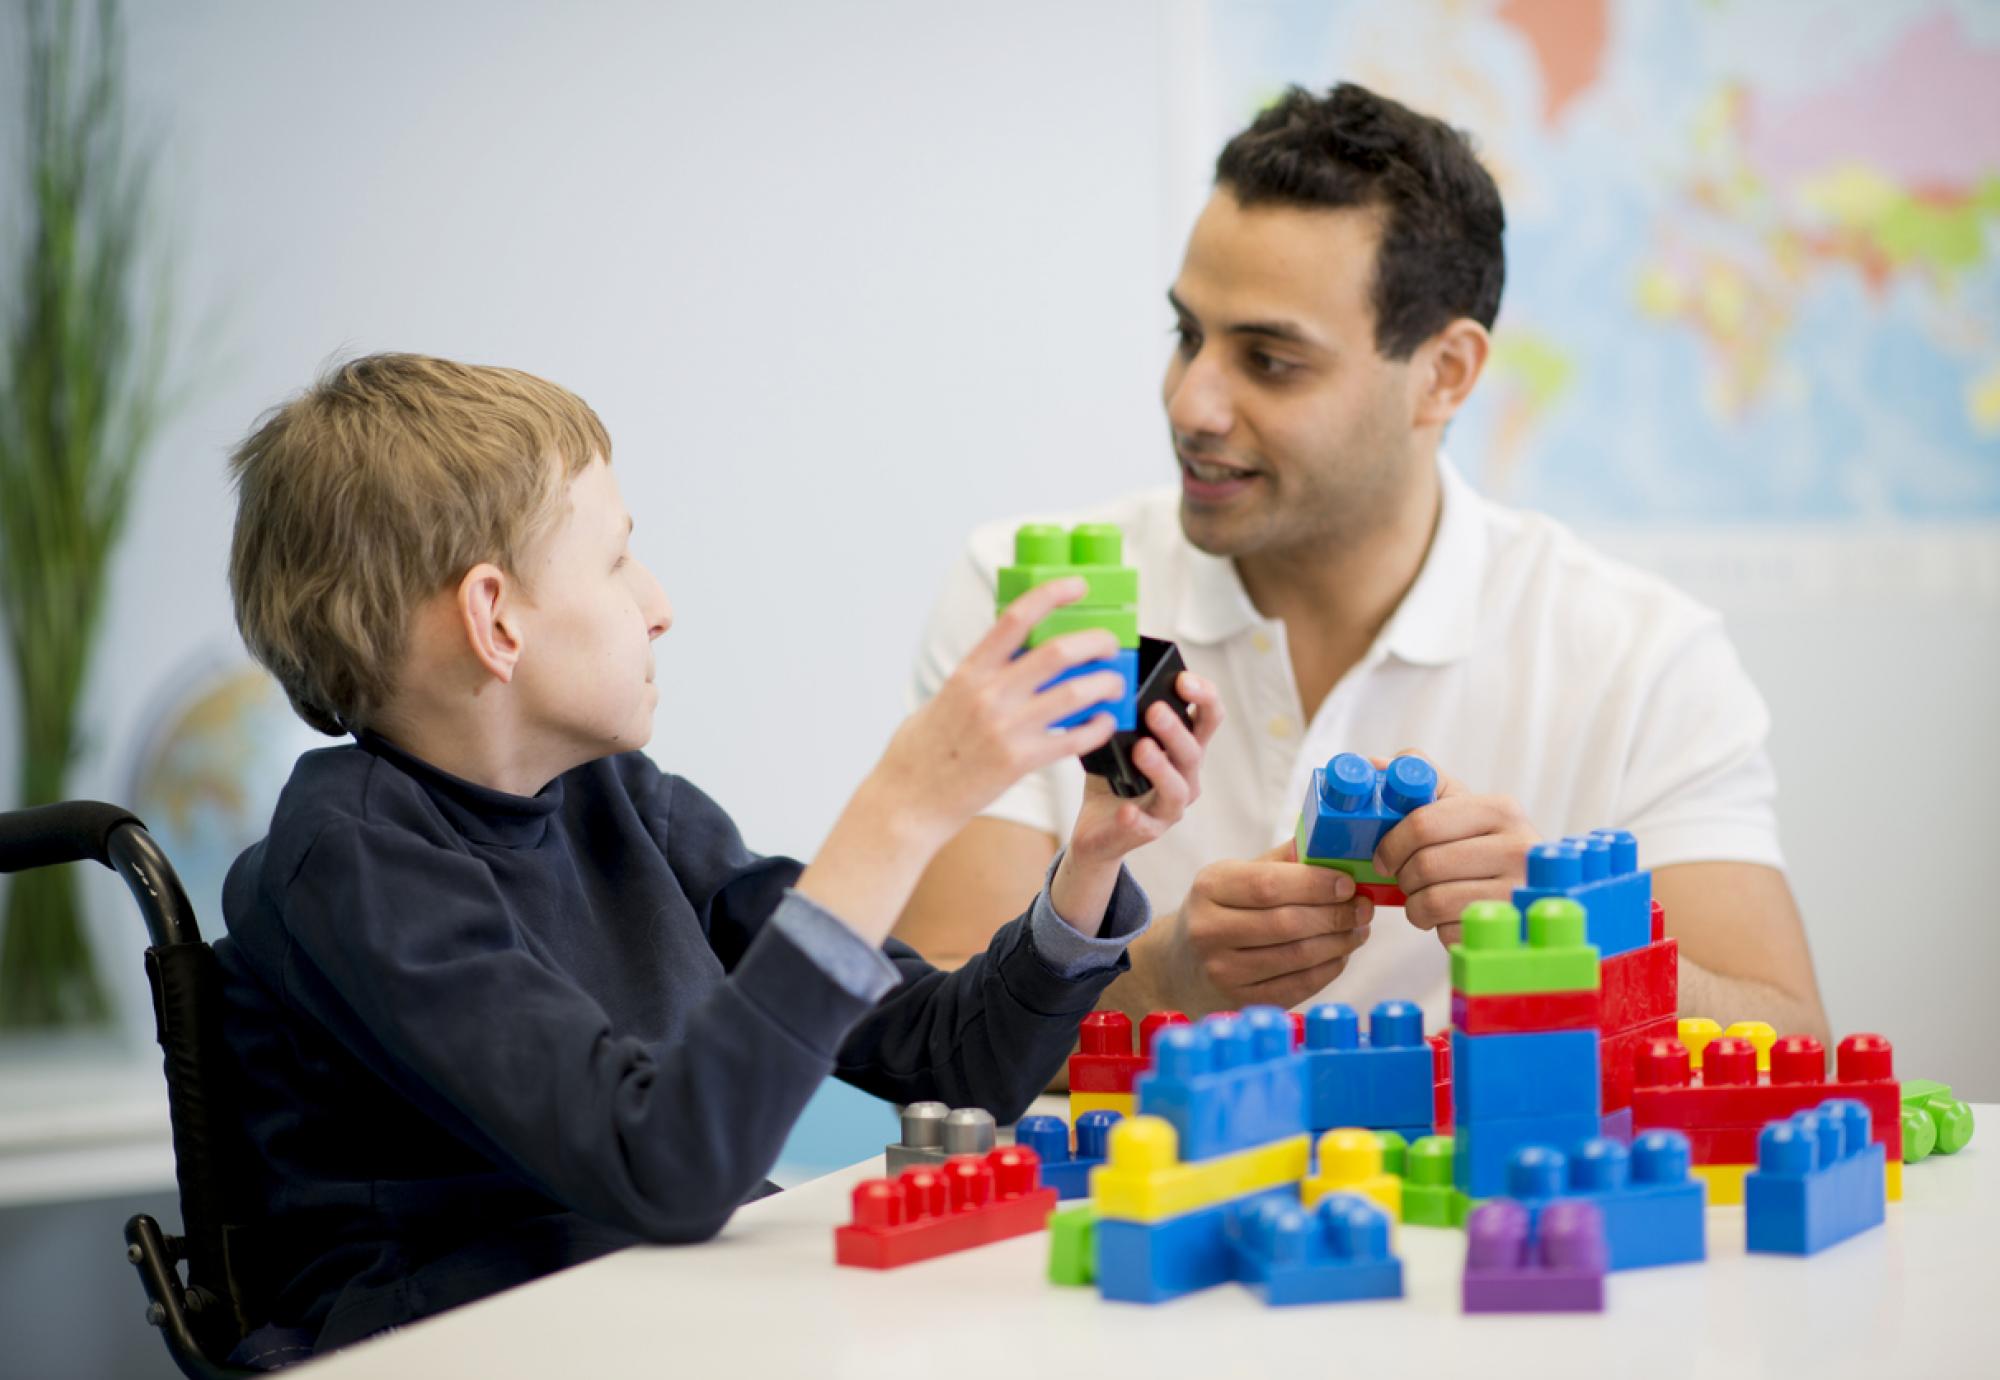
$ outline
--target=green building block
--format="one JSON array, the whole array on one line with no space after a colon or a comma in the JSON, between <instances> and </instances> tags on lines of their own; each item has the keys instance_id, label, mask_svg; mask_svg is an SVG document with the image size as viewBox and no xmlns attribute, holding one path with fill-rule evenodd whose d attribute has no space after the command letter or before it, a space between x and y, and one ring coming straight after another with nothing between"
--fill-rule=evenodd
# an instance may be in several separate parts
<instances>
[{"instance_id":1,"label":"green building block","mask_svg":"<svg viewBox=\"0 0 2000 1380\"><path fill-rule=\"evenodd\" d=\"M1463 1227L1471 1200L1453 1184L1453 1138L1449 1136L1427 1136L1416 1141L1407 1151L1405 1179L1402 1192L1402 1220L1405 1224L1444 1227Z\"/></svg>"},{"instance_id":2,"label":"green building block","mask_svg":"<svg viewBox=\"0 0 2000 1380\"><path fill-rule=\"evenodd\" d=\"M1954 1098L1950 1086L1932 1080L1906 1080L1901 1087L1904 1163L1916 1163L1932 1153L1953 1154L1969 1143L1974 1131L1974 1118L1971 1106Z\"/></svg>"},{"instance_id":3,"label":"green building block","mask_svg":"<svg viewBox=\"0 0 2000 1380\"><path fill-rule=\"evenodd\" d=\"M1304 852L1308 836L1309 825L1302 812L1295 835L1296 844L1300 851L1299 861L1308 865L1324 867L1345 872L1356 879L1358 883L1393 886L1397 885L1395 879L1380 873L1368 860L1334 859L1308 857Z\"/></svg>"},{"instance_id":4,"label":"green building block","mask_svg":"<svg viewBox=\"0 0 2000 1380\"><path fill-rule=\"evenodd\" d=\"M1528 911L1526 944L1522 942L1520 913L1509 903L1492 900L1474 902L1461 912L1462 940L1449 948L1453 989L1470 996L1591 990L1600 987L1598 950L1585 942L1585 910L1569 897L1542 897Z\"/></svg>"},{"instance_id":5,"label":"green building block","mask_svg":"<svg viewBox=\"0 0 2000 1380\"><path fill-rule=\"evenodd\" d=\"M1374 1134L1382 1153L1382 1171L1401 1178L1405 1172L1407 1142L1401 1134L1392 1130L1376 1130Z\"/></svg>"},{"instance_id":6,"label":"green building block","mask_svg":"<svg viewBox=\"0 0 2000 1380\"><path fill-rule=\"evenodd\" d=\"M1078 576L1086 580L1087 592L1082 600L1055 611L1036 625L1026 641L1032 647L1067 632L1100 627L1116 634L1121 648L1138 647L1137 615L1138 587L1137 570L1122 561L1122 532L1115 524L1081 524L1069 531L1052 524L1027 524L1016 530L1014 564L999 570L995 606L1001 611L1027 590L1061 577Z\"/></svg>"},{"instance_id":7,"label":"green building block","mask_svg":"<svg viewBox=\"0 0 2000 1380\"><path fill-rule=\"evenodd\" d=\"M1049 1221L1050 1249L1048 1276L1053 1284L1069 1286L1086 1286L1095 1282L1094 1259L1094 1231L1097 1217L1095 1208L1088 1201L1054 1213Z\"/></svg>"}]
</instances>

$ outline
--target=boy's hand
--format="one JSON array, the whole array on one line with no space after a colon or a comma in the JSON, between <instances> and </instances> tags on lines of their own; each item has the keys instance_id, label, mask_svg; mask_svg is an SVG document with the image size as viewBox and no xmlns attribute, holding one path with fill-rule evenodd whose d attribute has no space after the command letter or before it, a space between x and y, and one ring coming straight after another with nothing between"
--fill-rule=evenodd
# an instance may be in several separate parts
<instances>
[{"instance_id":1,"label":"boy's hand","mask_svg":"<svg viewBox=\"0 0 2000 1380\"><path fill-rule=\"evenodd\" d=\"M1095 672L1040 690L1045 683L1074 666L1114 656L1119 648L1112 633L1096 630L1063 635L1015 657L1034 625L1052 610L1082 597L1087 587L1083 579L1071 577L1036 586L1013 601L932 699L901 724L862 793L881 801L938 846L1016 781L1051 762L1091 751L1109 741L1115 722L1107 711L1074 728L1052 732L1048 725L1120 693L1123 681L1115 671Z\"/></svg>"},{"instance_id":2,"label":"boy's hand","mask_svg":"<svg viewBox=\"0 0 2000 1380\"><path fill-rule=\"evenodd\" d=\"M1087 774L1084 799L1067 848L1049 890L1057 915L1082 934L1094 936L1099 932L1116 883L1120 859L1133 849L1157 839L1174 825L1199 795L1199 771L1206 746L1222 723L1222 710L1213 686L1184 670L1176 680L1175 688L1194 713L1192 732L1164 701L1150 705L1144 724L1154 737L1140 740L1133 749L1133 763L1152 784L1152 789L1136 800L1117 797L1103 778Z\"/></svg>"},{"instance_id":3,"label":"boy's hand","mask_svg":"<svg viewBox=\"0 0 2000 1380\"><path fill-rule=\"evenodd\" d=\"M1407 899L1406 914L1412 925L1433 931L1445 946L1458 941L1460 915L1466 905L1481 899L1510 900L1514 888L1525 883L1526 850L1544 837L1527 816L1523 805L1508 795L1477 795L1440 771L1437 798L1412 812L1384 835L1371 861L1377 870L1396 879ZM1423 754L1406 749L1396 756ZM1372 759L1379 768L1390 759Z\"/></svg>"},{"instance_id":4,"label":"boy's hand","mask_svg":"<svg viewBox=\"0 0 2000 1380\"><path fill-rule=\"evenodd\" d=\"M1133 749L1132 761L1154 787L1138 799L1120 799L1102 776L1086 775L1084 798L1070 840L1068 857L1084 864L1115 863L1132 850L1162 836L1200 795L1199 772L1206 747L1222 723L1223 712L1214 687L1185 670L1175 681L1176 690L1193 711L1194 725L1192 731L1164 700L1153 703L1144 721L1153 738L1140 740Z\"/></svg>"}]
</instances>

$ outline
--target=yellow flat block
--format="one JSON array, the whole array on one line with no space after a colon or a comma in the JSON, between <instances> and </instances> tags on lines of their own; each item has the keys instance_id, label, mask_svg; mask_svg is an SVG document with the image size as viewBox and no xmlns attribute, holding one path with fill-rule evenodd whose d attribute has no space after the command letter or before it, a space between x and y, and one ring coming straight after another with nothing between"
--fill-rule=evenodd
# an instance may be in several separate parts
<instances>
[{"instance_id":1,"label":"yellow flat block","mask_svg":"<svg viewBox=\"0 0 2000 1380\"><path fill-rule=\"evenodd\" d=\"M1090 1111L1097 1110L1113 1110L1128 1119L1136 1114L1136 1093L1107 1093L1073 1092L1069 1094L1070 1104L1070 1119L1073 1127L1077 1118Z\"/></svg>"},{"instance_id":2,"label":"yellow flat block","mask_svg":"<svg viewBox=\"0 0 2000 1380\"><path fill-rule=\"evenodd\" d=\"M1888 1202L1900 1202L1902 1198L1902 1178L1903 1162L1899 1160L1889 1160L1885 1166L1885 1197Z\"/></svg>"},{"instance_id":3,"label":"yellow flat block","mask_svg":"<svg viewBox=\"0 0 2000 1380\"><path fill-rule=\"evenodd\" d=\"M1112 1128L1106 1162L1090 1174L1090 1197L1100 1217L1138 1222L1156 1222L1265 1190L1302 1181L1308 1165L1309 1137L1304 1134L1232 1154L1192 1163L1179 1162L1177 1136L1172 1125L1160 1117L1138 1116L1123 1119Z\"/></svg>"},{"instance_id":4,"label":"yellow flat block","mask_svg":"<svg viewBox=\"0 0 2000 1380\"><path fill-rule=\"evenodd\" d=\"M1707 1184L1707 1202L1709 1206L1741 1206L1744 1200L1744 1177L1755 1166L1743 1164L1709 1164L1691 1166L1691 1172Z\"/></svg>"}]
</instances>

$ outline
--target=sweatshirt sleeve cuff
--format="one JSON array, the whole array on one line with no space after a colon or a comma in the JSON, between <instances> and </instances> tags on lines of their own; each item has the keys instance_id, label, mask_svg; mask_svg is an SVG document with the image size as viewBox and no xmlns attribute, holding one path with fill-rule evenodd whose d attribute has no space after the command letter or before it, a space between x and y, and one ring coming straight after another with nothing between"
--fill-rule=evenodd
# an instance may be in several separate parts
<instances>
[{"instance_id":1,"label":"sweatshirt sleeve cuff","mask_svg":"<svg viewBox=\"0 0 2000 1380\"><path fill-rule=\"evenodd\" d=\"M1029 911L1029 927L1035 952L1054 974L1072 980L1115 967L1128 945L1148 928L1152 919L1149 897L1121 863L1104 922L1097 937L1085 936L1057 915L1049 889L1063 855L1060 851L1046 872L1043 886Z\"/></svg>"},{"instance_id":2,"label":"sweatshirt sleeve cuff","mask_svg":"<svg viewBox=\"0 0 2000 1380\"><path fill-rule=\"evenodd\" d=\"M769 922L780 931L833 982L856 1000L873 1005L901 980L900 972L884 953L870 945L834 915L798 891L788 888Z\"/></svg>"}]
</instances>

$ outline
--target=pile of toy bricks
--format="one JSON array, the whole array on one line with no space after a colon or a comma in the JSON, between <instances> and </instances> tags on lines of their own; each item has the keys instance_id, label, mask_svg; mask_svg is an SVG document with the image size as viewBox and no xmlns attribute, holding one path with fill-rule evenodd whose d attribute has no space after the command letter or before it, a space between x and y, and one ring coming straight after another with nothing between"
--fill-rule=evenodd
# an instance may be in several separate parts
<instances>
[{"instance_id":1,"label":"pile of toy bricks","mask_svg":"<svg viewBox=\"0 0 2000 1380\"><path fill-rule=\"evenodd\" d=\"M1133 1113L1110 1124L1106 1160L1089 1174L1090 1201L1052 1221L1051 1277L1065 1283L1095 1283L1106 1299L1154 1304L1231 1281L1242 1283L1274 1305L1402 1296L1402 1269L1390 1246L1401 1181L1384 1171L1380 1143L1362 1128L1335 1129L1320 1139L1316 1163L1309 1115L1309 1051L1301 1047L1301 1021L1274 1007L1255 1007L1189 1025L1161 1013L1141 1026L1150 1056L1116 1048L1117 1021L1102 1021L1082 1058L1131 1057L1144 1068L1133 1078ZM1419 1036L1424 1100L1430 1099L1429 1051ZM1120 1109L1097 1104L1078 1116L1111 1114Z\"/></svg>"}]
</instances>

